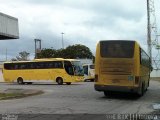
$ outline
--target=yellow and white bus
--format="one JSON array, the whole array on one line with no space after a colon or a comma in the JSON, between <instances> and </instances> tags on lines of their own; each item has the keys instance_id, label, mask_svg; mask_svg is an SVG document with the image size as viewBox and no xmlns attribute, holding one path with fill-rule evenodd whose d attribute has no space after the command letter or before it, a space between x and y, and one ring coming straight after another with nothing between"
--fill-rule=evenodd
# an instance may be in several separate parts
<instances>
[{"instance_id":1,"label":"yellow and white bus","mask_svg":"<svg viewBox=\"0 0 160 120\"><path fill-rule=\"evenodd\" d=\"M95 65L93 64L85 64L83 65L84 77L84 81L88 81L89 80L90 81L94 81L95 75Z\"/></svg>"},{"instance_id":2,"label":"yellow and white bus","mask_svg":"<svg viewBox=\"0 0 160 120\"><path fill-rule=\"evenodd\" d=\"M96 91L103 91L105 96L107 96L110 91L132 92L137 93L138 93L138 95L142 96L147 89L149 85L150 76L151 68L151 63L150 58L146 53L140 46L136 41L115 40L109 40L107 41L100 41L97 45L96 51L95 66L95 84L94 86Z\"/></svg>"},{"instance_id":3,"label":"yellow and white bus","mask_svg":"<svg viewBox=\"0 0 160 120\"><path fill-rule=\"evenodd\" d=\"M69 85L73 82L81 82L83 79L83 69L81 64L80 61L73 59L54 58L50 58L48 59L36 59L31 61L27 61L9 62L5 62L3 68L3 72L4 80L7 82L16 82L20 84L36 82L49 82L54 81L61 85L65 82L68 86Z\"/></svg>"}]
</instances>

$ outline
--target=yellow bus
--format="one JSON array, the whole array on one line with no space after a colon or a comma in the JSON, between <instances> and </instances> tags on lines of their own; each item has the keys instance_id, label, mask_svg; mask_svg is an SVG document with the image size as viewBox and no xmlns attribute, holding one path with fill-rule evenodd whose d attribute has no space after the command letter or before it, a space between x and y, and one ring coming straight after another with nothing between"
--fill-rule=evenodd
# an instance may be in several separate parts
<instances>
[{"instance_id":1,"label":"yellow bus","mask_svg":"<svg viewBox=\"0 0 160 120\"><path fill-rule=\"evenodd\" d=\"M73 82L81 82L83 79L83 69L81 64L80 61L73 59L54 58L49 58L51 59L36 59L31 61L27 61L9 62L5 62L3 68L3 72L4 80L7 82L17 82L18 84L22 84L26 83L30 84L33 82L52 82L54 81L61 85L65 82L68 86L69 85Z\"/></svg>"},{"instance_id":2,"label":"yellow bus","mask_svg":"<svg viewBox=\"0 0 160 120\"><path fill-rule=\"evenodd\" d=\"M136 41L120 40L103 40L105 41L100 41L97 45L96 51L95 66L95 84L94 86L96 91L103 91L105 96L107 96L110 91L131 92L136 93L141 96L142 96L147 89L149 85L150 76L151 68L151 63L150 58L146 53L140 46Z\"/></svg>"},{"instance_id":3,"label":"yellow bus","mask_svg":"<svg viewBox=\"0 0 160 120\"><path fill-rule=\"evenodd\" d=\"M95 75L95 65L91 64L85 64L83 65L84 77L84 81L89 81L87 80L91 81L94 81Z\"/></svg>"}]
</instances>

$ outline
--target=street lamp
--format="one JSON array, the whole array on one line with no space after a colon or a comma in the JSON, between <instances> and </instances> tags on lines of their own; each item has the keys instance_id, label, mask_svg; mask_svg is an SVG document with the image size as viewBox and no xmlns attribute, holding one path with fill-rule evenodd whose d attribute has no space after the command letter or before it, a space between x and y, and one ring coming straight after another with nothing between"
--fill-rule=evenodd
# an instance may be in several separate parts
<instances>
[{"instance_id":1,"label":"street lamp","mask_svg":"<svg viewBox=\"0 0 160 120\"><path fill-rule=\"evenodd\" d=\"M62 33L62 47L64 50L64 46L63 35L64 33L62 31L61 35Z\"/></svg>"}]
</instances>

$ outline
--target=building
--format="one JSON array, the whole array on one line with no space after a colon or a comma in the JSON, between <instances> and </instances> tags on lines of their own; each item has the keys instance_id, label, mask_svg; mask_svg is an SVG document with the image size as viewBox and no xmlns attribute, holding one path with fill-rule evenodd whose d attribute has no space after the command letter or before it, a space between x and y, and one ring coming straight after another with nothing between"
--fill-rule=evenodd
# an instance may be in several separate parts
<instances>
[{"instance_id":1,"label":"building","mask_svg":"<svg viewBox=\"0 0 160 120\"><path fill-rule=\"evenodd\" d=\"M153 70L150 75L152 79L160 79L160 70Z\"/></svg>"},{"instance_id":2,"label":"building","mask_svg":"<svg viewBox=\"0 0 160 120\"><path fill-rule=\"evenodd\" d=\"M0 12L0 40L14 39L18 39L19 37L19 33L18 20L17 18L4 14ZM2 60L0 63L0 82L1 82L5 81L3 80L2 69Z\"/></svg>"},{"instance_id":3,"label":"building","mask_svg":"<svg viewBox=\"0 0 160 120\"><path fill-rule=\"evenodd\" d=\"M18 20L17 18L4 14L0 12L0 40L14 39L18 39L19 37L19 33Z\"/></svg>"}]
</instances>

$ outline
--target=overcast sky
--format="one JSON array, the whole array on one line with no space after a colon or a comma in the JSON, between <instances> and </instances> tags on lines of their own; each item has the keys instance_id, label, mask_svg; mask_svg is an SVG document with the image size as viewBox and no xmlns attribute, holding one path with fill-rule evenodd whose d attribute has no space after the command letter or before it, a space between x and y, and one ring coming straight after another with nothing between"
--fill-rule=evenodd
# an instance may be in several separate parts
<instances>
[{"instance_id":1,"label":"overcast sky","mask_svg":"<svg viewBox=\"0 0 160 120\"><path fill-rule=\"evenodd\" d=\"M29 52L33 57L34 53L34 39L38 38L42 40L42 48L49 48L60 49L62 46L62 32L64 32L64 46L66 47L69 45L77 44L81 44L85 45L90 48L94 55L95 54L96 44L99 40L111 40L113 39L136 40L146 49L147 42L146 37L147 32L146 28L147 24L146 5L146 0L0 0L0 12L16 17L19 21L19 29L20 39L16 40L0 41L0 60L5 60L5 52L7 47L7 53L9 59L17 56L19 52L24 51ZM156 11L160 11L160 0L155 0ZM157 24L159 28L158 22L160 21L159 17L156 12L157 18Z\"/></svg>"}]
</instances>

